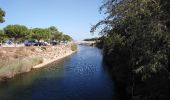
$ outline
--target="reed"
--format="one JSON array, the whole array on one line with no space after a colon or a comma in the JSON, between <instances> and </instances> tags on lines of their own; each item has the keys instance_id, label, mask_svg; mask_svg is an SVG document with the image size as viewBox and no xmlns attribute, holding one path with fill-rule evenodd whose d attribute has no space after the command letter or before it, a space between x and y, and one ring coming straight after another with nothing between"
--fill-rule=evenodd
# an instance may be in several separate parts
<instances>
[{"instance_id":1,"label":"reed","mask_svg":"<svg viewBox=\"0 0 170 100\"><path fill-rule=\"evenodd\" d=\"M27 72L31 70L33 66L37 65L43 62L43 59L38 57L28 57L24 58L10 59L2 60L4 59L0 59L0 77L3 77L10 78L17 74Z\"/></svg>"}]
</instances>

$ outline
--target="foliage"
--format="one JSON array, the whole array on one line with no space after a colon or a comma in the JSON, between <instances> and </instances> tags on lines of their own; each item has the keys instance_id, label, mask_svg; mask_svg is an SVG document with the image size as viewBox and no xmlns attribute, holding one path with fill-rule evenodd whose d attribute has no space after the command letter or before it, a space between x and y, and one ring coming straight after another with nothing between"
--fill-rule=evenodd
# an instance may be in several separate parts
<instances>
[{"instance_id":1,"label":"foliage","mask_svg":"<svg viewBox=\"0 0 170 100\"><path fill-rule=\"evenodd\" d=\"M0 23L3 23L5 20L4 21L5 13L0 7Z\"/></svg>"},{"instance_id":2,"label":"foliage","mask_svg":"<svg viewBox=\"0 0 170 100\"><path fill-rule=\"evenodd\" d=\"M50 28L49 26L50 33L51 31L51 36L52 40L56 40L61 41L63 37L63 33L58 31L58 30L55 26L51 26Z\"/></svg>"},{"instance_id":3,"label":"foliage","mask_svg":"<svg viewBox=\"0 0 170 100\"><path fill-rule=\"evenodd\" d=\"M10 38L14 38L16 40L20 40L18 39L24 38L29 35L28 32L28 30L26 26L22 25L9 25L5 27L4 30L5 34Z\"/></svg>"},{"instance_id":4,"label":"foliage","mask_svg":"<svg viewBox=\"0 0 170 100\"><path fill-rule=\"evenodd\" d=\"M53 33L54 32L59 32L57 28L54 26L50 26L48 29Z\"/></svg>"},{"instance_id":5,"label":"foliage","mask_svg":"<svg viewBox=\"0 0 170 100\"><path fill-rule=\"evenodd\" d=\"M1 75L0 79L4 77L3 76L6 78L10 78L14 76L16 74L27 72L31 70L33 66L37 65L43 62L43 59L38 57L32 57L34 58L27 57L25 58L9 59L6 60L0 59L0 77Z\"/></svg>"},{"instance_id":6,"label":"foliage","mask_svg":"<svg viewBox=\"0 0 170 100\"><path fill-rule=\"evenodd\" d=\"M97 37L84 39L84 41L95 41L95 46L101 49L103 48L105 37L103 36L99 37Z\"/></svg>"},{"instance_id":7,"label":"foliage","mask_svg":"<svg viewBox=\"0 0 170 100\"><path fill-rule=\"evenodd\" d=\"M0 42L4 42L5 41L7 37L3 30L0 30Z\"/></svg>"},{"instance_id":8,"label":"foliage","mask_svg":"<svg viewBox=\"0 0 170 100\"><path fill-rule=\"evenodd\" d=\"M71 46L71 50L74 51L78 50L77 49L77 45L76 44L72 44Z\"/></svg>"},{"instance_id":9,"label":"foliage","mask_svg":"<svg viewBox=\"0 0 170 100\"><path fill-rule=\"evenodd\" d=\"M63 41L68 41L66 42L71 41L72 41L72 38L68 35L63 35Z\"/></svg>"},{"instance_id":10,"label":"foliage","mask_svg":"<svg viewBox=\"0 0 170 100\"><path fill-rule=\"evenodd\" d=\"M63 34L64 33L60 32L53 35L54 36L54 40L62 41L63 39Z\"/></svg>"},{"instance_id":11,"label":"foliage","mask_svg":"<svg viewBox=\"0 0 170 100\"><path fill-rule=\"evenodd\" d=\"M100 39L97 37L93 38L84 39L84 41L96 41Z\"/></svg>"},{"instance_id":12,"label":"foliage","mask_svg":"<svg viewBox=\"0 0 170 100\"><path fill-rule=\"evenodd\" d=\"M104 56L105 60L113 66L113 72L118 73L114 70L117 69L124 74L125 78L131 80L133 84L140 80L140 84L144 82L147 87L151 86L151 80L157 78L163 82L169 78L170 72L169 63L170 55L170 37L169 33L170 25L170 0L104 0L104 4L101 8L107 16L106 18L98 23L93 27L91 31L95 31L98 26L103 25L104 28L102 29L100 34L102 34L105 38L103 41L104 45L103 50L104 48ZM165 90L159 89L156 91L151 90L153 89L148 89L149 93L150 91L149 97L154 98L156 97L158 92L161 93L158 95L165 95ZM155 86L162 83L154 83ZM166 86L170 82L167 82Z\"/></svg>"},{"instance_id":13,"label":"foliage","mask_svg":"<svg viewBox=\"0 0 170 100\"><path fill-rule=\"evenodd\" d=\"M31 37L34 39L40 40L42 39L46 40L44 39L49 39L51 34L50 35L50 31L47 29L38 28L34 28L33 30L32 28L32 33L33 33Z\"/></svg>"},{"instance_id":14,"label":"foliage","mask_svg":"<svg viewBox=\"0 0 170 100\"><path fill-rule=\"evenodd\" d=\"M55 26L51 26L50 28L49 26L50 33L51 31L51 36L52 40L65 41L71 41L73 39L68 35L66 35L61 32L59 32L57 28Z\"/></svg>"},{"instance_id":15,"label":"foliage","mask_svg":"<svg viewBox=\"0 0 170 100\"><path fill-rule=\"evenodd\" d=\"M7 36L5 37L8 38L13 38L17 41L23 42L23 41L27 39L32 40L42 40L40 39L45 40L56 40L60 42L61 41L72 41L72 38L68 35L63 34L63 33L58 31L58 29L54 26L52 26L48 28L37 28L29 29L25 26L23 25L19 25L15 24L17 25L9 25L4 28L4 32L2 31L0 31L1 40L6 38L3 37ZM2 34L5 33L5 35Z\"/></svg>"}]
</instances>

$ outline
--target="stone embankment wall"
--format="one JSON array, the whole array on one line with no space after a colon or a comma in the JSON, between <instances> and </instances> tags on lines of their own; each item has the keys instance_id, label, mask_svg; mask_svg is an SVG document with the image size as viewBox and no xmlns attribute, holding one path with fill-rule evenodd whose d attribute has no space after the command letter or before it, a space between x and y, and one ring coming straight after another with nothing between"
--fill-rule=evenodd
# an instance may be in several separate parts
<instances>
[{"instance_id":1,"label":"stone embankment wall","mask_svg":"<svg viewBox=\"0 0 170 100\"><path fill-rule=\"evenodd\" d=\"M74 44L67 44L63 45L49 46L34 47L36 46L28 47L14 47L0 48L0 80L6 80L13 77L17 74L18 74L31 71L31 69L36 68L44 67L46 65L57 60L65 57L69 55L70 55L76 51L73 51L72 49L72 45Z\"/></svg>"}]
</instances>

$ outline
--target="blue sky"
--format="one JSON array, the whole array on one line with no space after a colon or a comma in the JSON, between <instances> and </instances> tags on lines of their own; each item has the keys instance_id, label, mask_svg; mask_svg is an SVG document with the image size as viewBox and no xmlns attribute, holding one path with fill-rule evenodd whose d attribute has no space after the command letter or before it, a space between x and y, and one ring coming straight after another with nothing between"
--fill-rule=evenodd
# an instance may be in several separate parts
<instances>
[{"instance_id":1,"label":"blue sky","mask_svg":"<svg viewBox=\"0 0 170 100\"><path fill-rule=\"evenodd\" d=\"M6 13L5 22L0 24L0 28L2 28L10 24L20 24L25 25L30 28L38 27L43 28L51 26L55 26L61 31L71 36L76 40L81 40L85 38L93 37L97 36L97 32L94 36L90 32L91 25L95 24L100 20L104 18L104 15L100 14L99 12L99 8L102 4L102 0L0 0L0 8L2 8Z\"/></svg>"}]
</instances>

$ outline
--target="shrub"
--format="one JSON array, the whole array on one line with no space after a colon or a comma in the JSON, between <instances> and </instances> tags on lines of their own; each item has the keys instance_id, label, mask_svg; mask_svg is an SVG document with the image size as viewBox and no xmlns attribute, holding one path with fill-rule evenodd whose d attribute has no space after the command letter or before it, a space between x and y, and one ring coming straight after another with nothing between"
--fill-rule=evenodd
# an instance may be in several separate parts
<instances>
[{"instance_id":1,"label":"shrub","mask_svg":"<svg viewBox=\"0 0 170 100\"><path fill-rule=\"evenodd\" d=\"M30 71L31 70L33 66L37 65L43 62L43 59L38 57L32 57L34 58L28 57L27 58L23 58L23 59L20 58L14 59L0 60L0 77L4 77L8 78L12 77L16 74L17 74Z\"/></svg>"},{"instance_id":2,"label":"shrub","mask_svg":"<svg viewBox=\"0 0 170 100\"><path fill-rule=\"evenodd\" d=\"M71 50L74 51L78 50L77 49L77 45L76 44L72 44L71 46Z\"/></svg>"}]
</instances>

